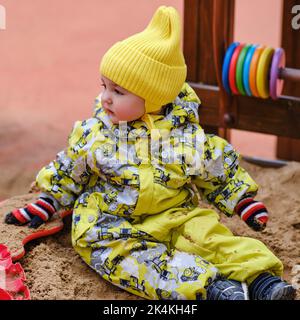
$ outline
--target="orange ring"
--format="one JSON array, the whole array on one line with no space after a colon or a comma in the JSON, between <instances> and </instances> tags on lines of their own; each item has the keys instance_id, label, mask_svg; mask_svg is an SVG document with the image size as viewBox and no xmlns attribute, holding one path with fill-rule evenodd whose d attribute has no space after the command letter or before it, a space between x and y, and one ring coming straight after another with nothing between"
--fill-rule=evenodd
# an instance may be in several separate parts
<instances>
[{"instance_id":1,"label":"orange ring","mask_svg":"<svg viewBox=\"0 0 300 320\"><path fill-rule=\"evenodd\" d=\"M249 84L251 92L252 92L253 96L257 97L261 97L260 96L257 89L256 82L256 75L259 59L262 53L265 48L265 46L260 46L258 47L257 47L253 55L250 66L249 80Z\"/></svg>"}]
</instances>

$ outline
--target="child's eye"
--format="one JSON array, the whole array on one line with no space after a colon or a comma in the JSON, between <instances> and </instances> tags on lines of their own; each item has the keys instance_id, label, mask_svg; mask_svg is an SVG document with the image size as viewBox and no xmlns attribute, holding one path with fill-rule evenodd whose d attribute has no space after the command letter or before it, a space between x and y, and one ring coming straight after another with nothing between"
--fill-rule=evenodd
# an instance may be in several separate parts
<instances>
[{"instance_id":1,"label":"child's eye","mask_svg":"<svg viewBox=\"0 0 300 320\"><path fill-rule=\"evenodd\" d=\"M106 85L103 83L101 83L101 86L105 88L106 88Z\"/></svg>"},{"instance_id":2,"label":"child's eye","mask_svg":"<svg viewBox=\"0 0 300 320\"><path fill-rule=\"evenodd\" d=\"M115 89L115 92L120 95L122 95L124 94L117 89Z\"/></svg>"}]
</instances>

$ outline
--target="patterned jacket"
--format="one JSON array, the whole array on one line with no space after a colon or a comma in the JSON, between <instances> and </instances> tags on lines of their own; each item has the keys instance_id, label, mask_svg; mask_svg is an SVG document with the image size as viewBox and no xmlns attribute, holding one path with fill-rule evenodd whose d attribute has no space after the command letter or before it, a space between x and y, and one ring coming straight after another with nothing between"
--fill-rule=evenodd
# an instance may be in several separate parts
<instances>
[{"instance_id":1,"label":"patterned jacket","mask_svg":"<svg viewBox=\"0 0 300 320\"><path fill-rule=\"evenodd\" d=\"M178 97L171 103L162 108L161 114L151 115L158 134L151 133L144 122L140 120L114 125L100 104L100 97L96 97L93 117L86 120L76 122L68 140L68 147L57 154L57 158L39 172L36 179L37 185L40 189L55 198L63 208L91 207L99 214L103 212L122 217L137 224L148 216L162 214L165 210L175 207L192 208L198 205L195 199L195 186L205 200L214 205L228 216L233 215L236 204L246 194L256 195L258 187L249 175L239 164L239 155L227 141L215 135L205 134L199 123L198 110L201 101L189 85L185 83Z\"/></svg>"}]
</instances>

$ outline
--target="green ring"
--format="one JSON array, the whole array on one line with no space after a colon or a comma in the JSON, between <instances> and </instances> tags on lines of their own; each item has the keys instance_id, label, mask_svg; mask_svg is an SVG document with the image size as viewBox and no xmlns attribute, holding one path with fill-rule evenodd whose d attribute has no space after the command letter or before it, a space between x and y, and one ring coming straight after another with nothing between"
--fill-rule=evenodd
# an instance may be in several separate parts
<instances>
[{"instance_id":1,"label":"green ring","mask_svg":"<svg viewBox=\"0 0 300 320\"><path fill-rule=\"evenodd\" d=\"M243 83L243 68L247 52L251 46L252 45L247 45L245 46L244 46L239 55L236 68L236 82L238 90L242 95L246 95L246 91L245 91Z\"/></svg>"}]
</instances>

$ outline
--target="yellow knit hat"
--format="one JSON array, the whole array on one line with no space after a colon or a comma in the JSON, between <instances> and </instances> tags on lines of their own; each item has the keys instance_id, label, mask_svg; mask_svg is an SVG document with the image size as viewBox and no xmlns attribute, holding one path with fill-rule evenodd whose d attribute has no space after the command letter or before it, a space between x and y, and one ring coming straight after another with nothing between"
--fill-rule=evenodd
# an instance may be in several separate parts
<instances>
[{"instance_id":1,"label":"yellow knit hat","mask_svg":"<svg viewBox=\"0 0 300 320\"><path fill-rule=\"evenodd\" d=\"M145 30L113 45L105 54L102 59L100 66L100 71L103 75L127 90L144 99L146 112L147 113L158 111L164 105L173 101L179 93L186 78L186 66L180 43L181 33L180 18L178 12L172 7L161 6L157 10Z\"/></svg>"}]
</instances>

